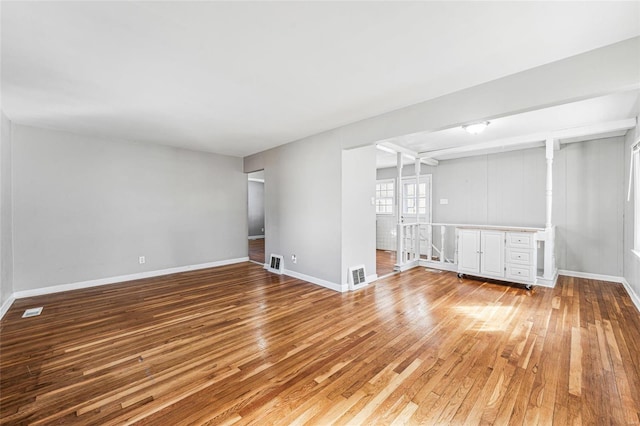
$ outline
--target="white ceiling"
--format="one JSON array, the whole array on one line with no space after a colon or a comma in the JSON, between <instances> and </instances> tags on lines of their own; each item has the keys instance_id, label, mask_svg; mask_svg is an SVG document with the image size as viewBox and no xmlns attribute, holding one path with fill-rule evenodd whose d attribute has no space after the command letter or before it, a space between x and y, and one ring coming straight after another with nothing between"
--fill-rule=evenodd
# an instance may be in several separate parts
<instances>
[{"instance_id":1,"label":"white ceiling","mask_svg":"<svg viewBox=\"0 0 640 426\"><path fill-rule=\"evenodd\" d=\"M640 35L640 2L78 2L2 2L2 110L17 123L97 135L164 144L243 157L300 138ZM448 138L423 143L452 143Z\"/></svg>"},{"instance_id":2,"label":"white ceiling","mask_svg":"<svg viewBox=\"0 0 640 426\"><path fill-rule=\"evenodd\" d=\"M622 135L626 130L611 132L604 124L637 117L639 110L640 94L638 90L621 92L590 99L508 116L492 120L484 132L476 135L469 134L461 126L433 132L425 132L403 135L379 142L393 144L418 154L430 154L427 156L440 160L450 159L469 155L469 151L456 152L450 148L456 148L482 144L518 142L517 148L524 148L542 146L546 137L559 132L577 128L592 127L585 138L564 137L560 142L569 142ZM396 155L383 151L377 151L377 168L395 167L397 163ZM501 149L475 150L476 154L505 150ZM572 132L564 132L570 136Z\"/></svg>"}]
</instances>

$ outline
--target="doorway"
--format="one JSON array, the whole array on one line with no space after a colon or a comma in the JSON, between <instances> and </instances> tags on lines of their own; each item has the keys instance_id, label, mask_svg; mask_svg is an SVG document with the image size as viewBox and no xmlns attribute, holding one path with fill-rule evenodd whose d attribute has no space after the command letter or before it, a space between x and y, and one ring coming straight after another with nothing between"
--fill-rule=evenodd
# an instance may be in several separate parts
<instances>
[{"instance_id":1,"label":"doorway","mask_svg":"<svg viewBox=\"0 0 640 426\"><path fill-rule=\"evenodd\" d=\"M261 264L265 264L265 231L264 184L264 171L256 171L248 174L248 252L250 260Z\"/></svg>"}]
</instances>

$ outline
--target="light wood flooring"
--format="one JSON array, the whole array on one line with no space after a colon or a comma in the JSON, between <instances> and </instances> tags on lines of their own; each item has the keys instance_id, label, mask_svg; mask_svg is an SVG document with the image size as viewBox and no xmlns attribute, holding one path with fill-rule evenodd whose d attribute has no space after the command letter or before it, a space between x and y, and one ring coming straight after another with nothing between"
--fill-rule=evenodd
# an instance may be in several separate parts
<instances>
[{"instance_id":1,"label":"light wood flooring","mask_svg":"<svg viewBox=\"0 0 640 426\"><path fill-rule=\"evenodd\" d=\"M537 287L530 292L516 286L458 278L452 273L436 273L417 268L379 281L359 291L341 294L289 277L269 274L259 264L245 263L57 294L17 300L0 324L0 415L2 424L165 425L200 424L460 424L545 424L638 424L640 408L640 316L621 285L561 276L555 289ZM20 319L24 308L45 306L40 317Z\"/></svg>"}]
</instances>

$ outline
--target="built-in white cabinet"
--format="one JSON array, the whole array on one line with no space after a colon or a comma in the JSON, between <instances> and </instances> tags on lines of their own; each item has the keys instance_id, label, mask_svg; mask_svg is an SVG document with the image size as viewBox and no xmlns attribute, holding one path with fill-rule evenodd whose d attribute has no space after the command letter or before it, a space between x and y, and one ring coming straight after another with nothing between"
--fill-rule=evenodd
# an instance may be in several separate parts
<instances>
[{"instance_id":1,"label":"built-in white cabinet","mask_svg":"<svg viewBox=\"0 0 640 426\"><path fill-rule=\"evenodd\" d=\"M537 261L535 234L530 232L475 228L457 228L457 249L458 271L459 276L465 274L508 281L525 284L529 288L536 283Z\"/></svg>"}]
</instances>

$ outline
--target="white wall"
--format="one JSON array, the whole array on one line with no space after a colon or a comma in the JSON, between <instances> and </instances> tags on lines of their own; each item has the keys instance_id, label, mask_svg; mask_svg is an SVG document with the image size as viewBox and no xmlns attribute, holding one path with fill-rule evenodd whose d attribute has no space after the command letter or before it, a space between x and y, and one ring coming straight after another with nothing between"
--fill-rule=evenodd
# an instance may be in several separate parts
<instances>
[{"instance_id":1,"label":"white wall","mask_svg":"<svg viewBox=\"0 0 640 426\"><path fill-rule=\"evenodd\" d=\"M0 306L2 306L9 298L13 292L13 261L12 238L12 187L11 152L12 144L11 123L6 116L2 112L1 117L0 158Z\"/></svg>"},{"instance_id":2,"label":"white wall","mask_svg":"<svg viewBox=\"0 0 640 426\"><path fill-rule=\"evenodd\" d=\"M631 198L627 203L626 198L628 188L629 174L629 167L631 152L631 147L640 137L640 129L637 127L628 131L624 143L624 161L622 167L624 171L624 177L623 192L625 197L624 208L624 277L629 285L628 289L632 291L632 296L639 310L640 310L640 258L632 252L634 245L634 216L640 212L634 212L634 191L638 191L632 189Z\"/></svg>"},{"instance_id":3,"label":"white wall","mask_svg":"<svg viewBox=\"0 0 640 426\"><path fill-rule=\"evenodd\" d=\"M154 145L76 135L68 133L13 125L13 198L14 292L97 279L247 257L247 178L243 172L241 159ZM140 265L137 258L146 255L146 264Z\"/></svg>"},{"instance_id":4,"label":"white wall","mask_svg":"<svg viewBox=\"0 0 640 426\"><path fill-rule=\"evenodd\" d=\"M348 267L364 264L367 275L376 275L376 262L375 245L376 221L375 206L371 201L375 194L376 168L375 170L376 149L373 145L365 147L342 151L342 284L348 284Z\"/></svg>"}]
</instances>

